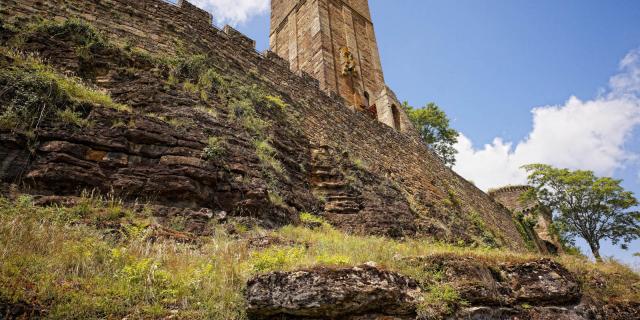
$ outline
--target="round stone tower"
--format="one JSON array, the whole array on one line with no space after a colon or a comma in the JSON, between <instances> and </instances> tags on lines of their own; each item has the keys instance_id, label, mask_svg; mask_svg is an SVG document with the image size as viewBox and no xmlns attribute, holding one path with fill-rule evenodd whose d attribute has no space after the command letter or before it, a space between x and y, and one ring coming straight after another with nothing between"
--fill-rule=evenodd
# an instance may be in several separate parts
<instances>
[{"instance_id":1,"label":"round stone tower","mask_svg":"<svg viewBox=\"0 0 640 320\"><path fill-rule=\"evenodd\" d=\"M523 194L532 189L532 187L524 185L508 186L489 191L489 195L496 201L508 209L514 214L522 213L525 217L530 216L537 215L537 223L534 229L537 239L535 241L540 251L552 254L558 254L563 252L559 239L554 234L549 231L552 223L552 212L533 199L523 199Z\"/></svg>"}]
</instances>

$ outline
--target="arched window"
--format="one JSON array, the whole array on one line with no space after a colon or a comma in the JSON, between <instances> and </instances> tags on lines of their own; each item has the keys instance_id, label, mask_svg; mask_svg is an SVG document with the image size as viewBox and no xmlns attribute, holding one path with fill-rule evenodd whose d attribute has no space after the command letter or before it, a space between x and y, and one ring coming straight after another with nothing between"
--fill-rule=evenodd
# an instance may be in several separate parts
<instances>
[{"instance_id":1,"label":"arched window","mask_svg":"<svg viewBox=\"0 0 640 320\"><path fill-rule=\"evenodd\" d=\"M393 121L393 125L395 129L399 131L401 130L400 113L400 112L397 106L396 105L392 105L391 107L392 109Z\"/></svg>"},{"instance_id":2,"label":"arched window","mask_svg":"<svg viewBox=\"0 0 640 320\"><path fill-rule=\"evenodd\" d=\"M368 93L368 92L365 91L364 94L364 106L367 108L369 108L371 104L370 103L370 97Z\"/></svg>"}]
</instances>

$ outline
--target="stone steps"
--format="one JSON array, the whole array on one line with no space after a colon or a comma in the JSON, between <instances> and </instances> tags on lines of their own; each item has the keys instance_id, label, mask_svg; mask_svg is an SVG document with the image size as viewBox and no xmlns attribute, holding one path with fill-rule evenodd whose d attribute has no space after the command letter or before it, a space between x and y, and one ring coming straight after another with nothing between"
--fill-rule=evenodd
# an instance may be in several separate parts
<instances>
[{"instance_id":1,"label":"stone steps","mask_svg":"<svg viewBox=\"0 0 640 320\"><path fill-rule=\"evenodd\" d=\"M349 183L339 169L339 165L334 163L334 159L330 156L325 148L312 150L312 164L310 172L311 183L315 194L322 196L325 201L324 211L339 214L356 214L360 212L361 208L359 194L350 187Z\"/></svg>"}]
</instances>

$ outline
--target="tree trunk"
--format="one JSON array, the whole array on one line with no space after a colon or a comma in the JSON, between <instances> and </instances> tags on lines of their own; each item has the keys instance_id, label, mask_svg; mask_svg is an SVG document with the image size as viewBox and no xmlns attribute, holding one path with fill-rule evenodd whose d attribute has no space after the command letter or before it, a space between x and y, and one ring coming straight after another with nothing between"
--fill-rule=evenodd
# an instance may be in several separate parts
<instances>
[{"instance_id":1,"label":"tree trunk","mask_svg":"<svg viewBox=\"0 0 640 320\"><path fill-rule=\"evenodd\" d=\"M602 262L602 259L599 251L600 249L600 247L598 243L595 244L589 243L590 248L596 260L596 262Z\"/></svg>"}]
</instances>

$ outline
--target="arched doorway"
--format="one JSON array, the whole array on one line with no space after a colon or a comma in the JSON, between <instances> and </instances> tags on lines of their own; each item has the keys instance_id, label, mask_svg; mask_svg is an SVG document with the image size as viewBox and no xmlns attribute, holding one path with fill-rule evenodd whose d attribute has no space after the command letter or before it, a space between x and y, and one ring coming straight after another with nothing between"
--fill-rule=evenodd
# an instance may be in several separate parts
<instances>
[{"instance_id":1,"label":"arched doorway","mask_svg":"<svg viewBox=\"0 0 640 320\"><path fill-rule=\"evenodd\" d=\"M365 108L369 108L371 104L370 103L370 98L369 93L365 91L364 94L364 104Z\"/></svg>"},{"instance_id":2,"label":"arched doorway","mask_svg":"<svg viewBox=\"0 0 640 320\"><path fill-rule=\"evenodd\" d=\"M397 106L395 105L393 105L391 106L392 110L393 122L393 126L396 130L400 131L401 129L400 112Z\"/></svg>"}]
</instances>

